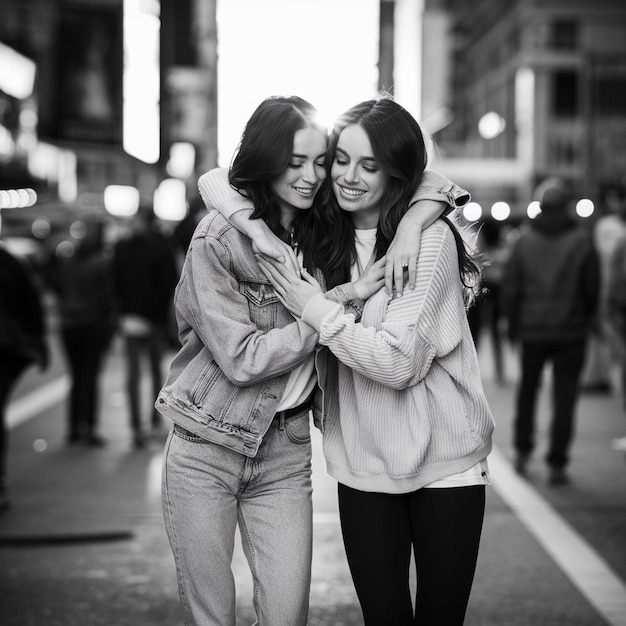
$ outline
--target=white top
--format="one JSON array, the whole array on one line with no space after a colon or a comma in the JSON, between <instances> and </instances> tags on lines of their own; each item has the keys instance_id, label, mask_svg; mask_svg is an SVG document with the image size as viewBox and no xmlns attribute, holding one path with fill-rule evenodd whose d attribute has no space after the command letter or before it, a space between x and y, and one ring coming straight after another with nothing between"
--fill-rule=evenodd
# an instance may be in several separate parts
<instances>
[{"instance_id":1,"label":"white top","mask_svg":"<svg viewBox=\"0 0 626 626\"><path fill-rule=\"evenodd\" d=\"M317 382L317 373L315 369L315 360L314 353L311 353L303 363L290 372L288 380L281 400L277 408L277 412L292 408L304 403L312 394ZM303 262L302 255L298 253L298 261L301 266Z\"/></svg>"}]
</instances>

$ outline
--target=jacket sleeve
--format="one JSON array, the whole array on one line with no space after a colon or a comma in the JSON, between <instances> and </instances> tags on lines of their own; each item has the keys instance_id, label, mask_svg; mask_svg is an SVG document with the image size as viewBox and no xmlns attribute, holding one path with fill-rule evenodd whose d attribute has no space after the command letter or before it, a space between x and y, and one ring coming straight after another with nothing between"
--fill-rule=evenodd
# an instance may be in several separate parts
<instances>
[{"instance_id":1,"label":"jacket sleeve","mask_svg":"<svg viewBox=\"0 0 626 626\"><path fill-rule=\"evenodd\" d=\"M447 355L461 343L462 325L465 315L456 259L456 249L453 236L447 225L440 222L426 229L423 245L419 256L416 288L407 292L400 298L388 299L381 328L368 327L343 311L342 307L322 297L316 297L305 308L302 318L320 331L320 343L329 347L339 360L359 373L394 389L402 389L417 383L427 375L434 358ZM372 298L378 300L386 296L382 290Z\"/></svg>"},{"instance_id":2,"label":"jacket sleeve","mask_svg":"<svg viewBox=\"0 0 626 626\"><path fill-rule=\"evenodd\" d=\"M207 208L213 208L220 212L228 221L235 212L244 209L253 209L254 207L251 201L234 189L230 184L228 180L228 168L216 168L204 174L199 178L198 186L201 197Z\"/></svg>"},{"instance_id":3,"label":"jacket sleeve","mask_svg":"<svg viewBox=\"0 0 626 626\"><path fill-rule=\"evenodd\" d=\"M268 331L261 330L251 318L248 299L241 291L230 261L231 252L217 236L197 237L191 244L177 292L177 307L181 334L184 338L191 328L212 354L213 358L230 381L239 386L251 385L286 373L304 361L317 345L317 333L301 321L294 321L281 328L274 328Z\"/></svg>"},{"instance_id":4,"label":"jacket sleeve","mask_svg":"<svg viewBox=\"0 0 626 626\"><path fill-rule=\"evenodd\" d=\"M444 201L451 209L463 207L469 202L471 197L469 193L440 173L434 170L425 170L420 185L413 196L409 204L410 206L421 200L427 200Z\"/></svg>"},{"instance_id":5,"label":"jacket sleeve","mask_svg":"<svg viewBox=\"0 0 626 626\"><path fill-rule=\"evenodd\" d=\"M339 285L325 293L325 298L329 300L343 305L345 312L354 315L357 321L360 320L365 302L364 300L357 295L353 283L349 282L341 285Z\"/></svg>"}]
</instances>

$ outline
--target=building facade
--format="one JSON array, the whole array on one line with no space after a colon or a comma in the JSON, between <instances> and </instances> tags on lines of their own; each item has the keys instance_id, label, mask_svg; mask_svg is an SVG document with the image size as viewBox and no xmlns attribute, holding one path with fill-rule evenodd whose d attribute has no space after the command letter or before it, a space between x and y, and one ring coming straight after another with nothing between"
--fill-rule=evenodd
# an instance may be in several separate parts
<instances>
[{"instance_id":1,"label":"building facade","mask_svg":"<svg viewBox=\"0 0 626 626\"><path fill-rule=\"evenodd\" d=\"M437 72L446 77L447 84L435 101L429 100L428 86L430 67L425 65L424 119L427 126L430 119L443 170L459 182L471 188L475 199L485 205L498 200L508 201L516 212L524 211L538 182L548 176L558 176L568 180L581 197L588 197L600 205L604 187L626 181L626 2L618 0L425 0L424 20L447 18L444 39L430 44L448 51L445 60L448 70ZM428 28L424 28L424 48L429 47Z\"/></svg>"}]
</instances>

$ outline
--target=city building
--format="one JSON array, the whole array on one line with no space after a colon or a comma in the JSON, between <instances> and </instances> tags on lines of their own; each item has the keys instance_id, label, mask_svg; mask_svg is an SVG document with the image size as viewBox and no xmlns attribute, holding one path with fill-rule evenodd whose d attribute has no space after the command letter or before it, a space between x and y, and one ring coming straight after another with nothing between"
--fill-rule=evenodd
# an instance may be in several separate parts
<instances>
[{"instance_id":1,"label":"city building","mask_svg":"<svg viewBox=\"0 0 626 626\"><path fill-rule=\"evenodd\" d=\"M424 0L422 121L434 136L443 171L472 190L474 199L487 209L495 201L508 201L514 215L524 214L537 184L550 175L569 180L579 196L590 198L598 209L605 187L617 182L626 183L626 2L618 0Z\"/></svg>"}]
</instances>

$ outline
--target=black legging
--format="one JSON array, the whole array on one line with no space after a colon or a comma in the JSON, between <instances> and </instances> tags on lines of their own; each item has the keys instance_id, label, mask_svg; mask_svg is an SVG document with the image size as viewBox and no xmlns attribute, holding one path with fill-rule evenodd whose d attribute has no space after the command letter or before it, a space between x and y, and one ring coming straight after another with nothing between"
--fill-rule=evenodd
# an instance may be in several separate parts
<instances>
[{"instance_id":1,"label":"black legging","mask_svg":"<svg viewBox=\"0 0 626 626\"><path fill-rule=\"evenodd\" d=\"M457 626L463 623L475 571L485 507L485 486L442 488L426 488L406 494L397 495L363 492L339 484L339 507L343 537L349 565L363 613L366 626ZM417 598L414 618L409 584L409 570L412 545L414 550L417 569Z\"/></svg>"}]
</instances>

